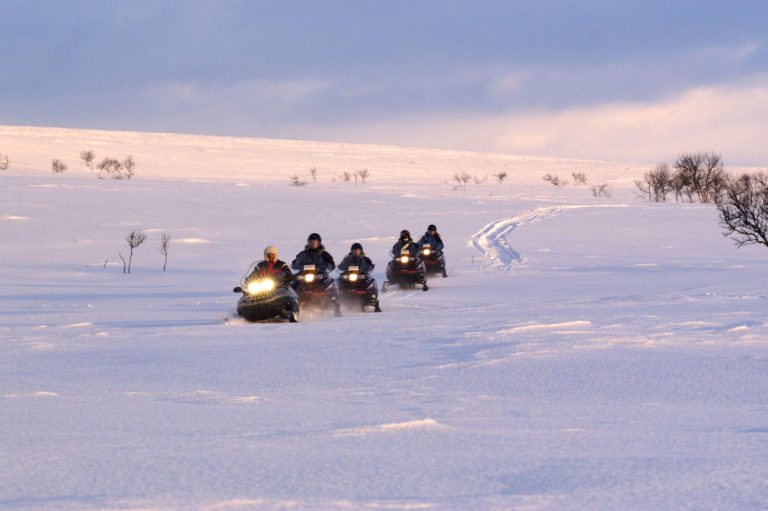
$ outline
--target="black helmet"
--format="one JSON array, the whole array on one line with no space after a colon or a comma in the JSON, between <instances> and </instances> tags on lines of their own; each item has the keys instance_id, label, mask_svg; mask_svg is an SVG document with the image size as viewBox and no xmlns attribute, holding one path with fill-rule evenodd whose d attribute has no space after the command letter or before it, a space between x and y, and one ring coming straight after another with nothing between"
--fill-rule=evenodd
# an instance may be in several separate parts
<instances>
[{"instance_id":1,"label":"black helmet","mask_svg":"<svg viewBox=\"0 0 768 511\"><path fill-rule=\"evenodd\" d=\"M427 229L429 231L437 231L436 226L434 224L430 224Z\"/></svg>"},{"instance_id":2,"label":"black helmet","mask_svg":"<svg viewBox=\"0 0 768 511\"><path fill-rule=\"evenodd\" d=\"M410 237L410 232L407 230L402 230L400 234L400 238L403 239L409 239Z\"/></svg>"},{"instance_id":3,"label":"black helmet","mask_svg":"<svg viewBox=\"0 0 768 511\"><path fill-rule=\"evenodd\" d=\"M359 249L362 253L363 249L363 248L361 244L357 242L352 244L350 250L351 252L357 249Z\"/></svg>"},{"instance_id":4,"label":"black helmet","mask_svg":"<svg viewBox=\"0 0 768 511\"><path fill-rule=\"evenodd\" d=\"M321 236L317 233L312 233L308 236L307 240L308 242L313 240L317 240L319 242L317 243L322 243L322 241Z\"/></svg>"}]
</instances>

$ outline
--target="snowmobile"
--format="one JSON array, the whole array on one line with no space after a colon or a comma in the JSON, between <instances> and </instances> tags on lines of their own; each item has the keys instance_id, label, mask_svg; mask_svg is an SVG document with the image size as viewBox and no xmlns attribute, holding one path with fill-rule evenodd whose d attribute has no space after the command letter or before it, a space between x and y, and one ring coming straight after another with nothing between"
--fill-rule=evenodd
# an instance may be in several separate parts
<instances>
[{"instance_id":1,"label":"snowmobile","mask_svg":"<svg viewBox=\"0 0 768 511\"><path fill-rule=\"evenodd\" d=\"M295 289L302 307L309 307L323 309L333 309L336 317L342 316L338 299L339 293L334 280L322 272L318 272L315 265L304 265L297 278Z\"/></svg>"},{"instance_id":2,"label":"snowmobile","mask_svg":"<svg viewBox=\"0 0 768 511\"><path fill-rule=\"evenodd\" d=\"M396 284L402 289L413 289L417 284L422 286L424 292L429 289L426 279L426 268L424 262L418 257L412 256L407 248L403 248L400 254L393 258L388 264L386 271L387 278L382 287L383 292L389 285Z\"/></svg>"},{"instance_id":3,"label":"snowmobile","mask_svg":"<svg viewBox=\"0 0 768 511\"><path fill-rule=\"evenodd\" d=\"M445 266L445 258L442 251L433 250L430 244L425 243L421 246L420 255L421 260L424 262L427 274L427 275L434 274L442 274L443 279L447 277Z\"/></svg>"},{"instance_id":4,"label":"snowmobile","mask_svg":"<svg viewBox=\"0 0 768 511\"><path fill-rule=\"evenodd\" d=\"M376 281L370 275L360 272L358 266L349 266L346 271L339 276L337 280L340 295L343 303L359 305L364 312L369 307L373 307L374 312L381 312L378 297L378 292Z\"/></svg>"},{"instance_id":5,"label":"snowmobile","mask_svg":"<svg viewBox=\"0 0 768 511\"><path fill-rule=\"evenodd\" d=\"M234 293L242 293L242 297L238 301L236 309L239 316L251 322L263 321L282 320L286 319L290 322L296 322L299 311L299 297L294 289L286 285L281 285L272 278L266 277L251 280L233 289Z\"/></svg>"}]
</instances>

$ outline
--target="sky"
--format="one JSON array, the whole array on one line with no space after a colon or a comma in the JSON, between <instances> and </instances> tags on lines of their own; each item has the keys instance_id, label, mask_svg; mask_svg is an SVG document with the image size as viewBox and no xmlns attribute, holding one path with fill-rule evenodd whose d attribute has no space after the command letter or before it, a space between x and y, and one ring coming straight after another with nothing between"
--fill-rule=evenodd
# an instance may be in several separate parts
<instances>
[{"instance_id":1,"label":"sky","mask_svg":"<svg viewBox=\"0 0 768 511\"><path fill-rule=\"evenodd\" d=\"M768 166L768 29L768 2L762 0L706 1L606 1L492 0L475 2L446 0L375 1L226 1L178 0L86 1L0 0L4 22L0 37L0 124L180 133L402 145L491 152L646 162L672 161L679 153L703 150L720 152L727 164Z\"/></svg>"}]
</instances>

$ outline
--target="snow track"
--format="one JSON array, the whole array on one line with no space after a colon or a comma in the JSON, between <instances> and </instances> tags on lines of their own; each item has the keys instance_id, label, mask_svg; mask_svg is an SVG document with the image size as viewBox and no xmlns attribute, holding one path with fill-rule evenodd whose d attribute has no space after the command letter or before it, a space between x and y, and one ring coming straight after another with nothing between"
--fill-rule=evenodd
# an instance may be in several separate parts
<instances>
[{"instance_id":1,"label":"snow track","mask_svg":"<svg viewBox=\"0 0 768 511\"><path fill-rule=\"evenodd\" d=\"M487 224L470 238L468 245L480 251L485 259L489 260L489 266L496 269L508 269L514 264L522 263L522 257L507 241L506 236L519 226L535 222L556 216L565 211L571 209L607 207L627 207L627 205L558 205L534 208L524 211L512 217L500 219Z\"/></svg>"}]
</instances>

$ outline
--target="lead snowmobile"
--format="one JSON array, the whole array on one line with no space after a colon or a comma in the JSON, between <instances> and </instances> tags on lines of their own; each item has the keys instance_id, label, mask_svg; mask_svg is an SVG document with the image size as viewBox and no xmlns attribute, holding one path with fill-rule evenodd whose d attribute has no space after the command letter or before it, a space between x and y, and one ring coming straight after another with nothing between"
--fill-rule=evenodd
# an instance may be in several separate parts
<instances>
[{"instance_id":1,"label":"lead snowmobile","mask_svg":"<svg viewBox=\"0 0 768 511\"><path fill-rule=\"evenodd\" d=\"M370 275L360 272L359 266L349 266L341 275L337 280L339 290L342 301L347 304L351 304L359 306L365 312L367 308L373 308L374 312L381 312L378 297L378 289L375 280Z\"/></svg>"},{"instance_id":2,"label":"lead snowmobile","mask_svg":"<svg viewBox=\"0 0 768 511\"><path fill-rule=\"evenodd\" d=\"M417 285L421 285L424 292L429 289L426 279L426 268L424 262L418 257L413 256L407 248L402 248L399 254L395 255L388 265L386 271L386 275L387 279L382 286L382 291L392 284L396 284L402 289L412 289Z\"/></svg>"},{"instance_id":3,"label":"lead snowmobile","mask_svg":"<svg viewBox=\"0 0 768 511\"><path fill-rule=\"evenodd\" d=\"M282 320L286 320L297 323L300 305L299 297L295 290L288 285L279 282L273 278L265 275L260 275L247 280L245 276L239 285L232 290L236 293L242 293L242 297L238 300L236 309L239 316L251 322Z\"/></svg>"}]
</instances>

